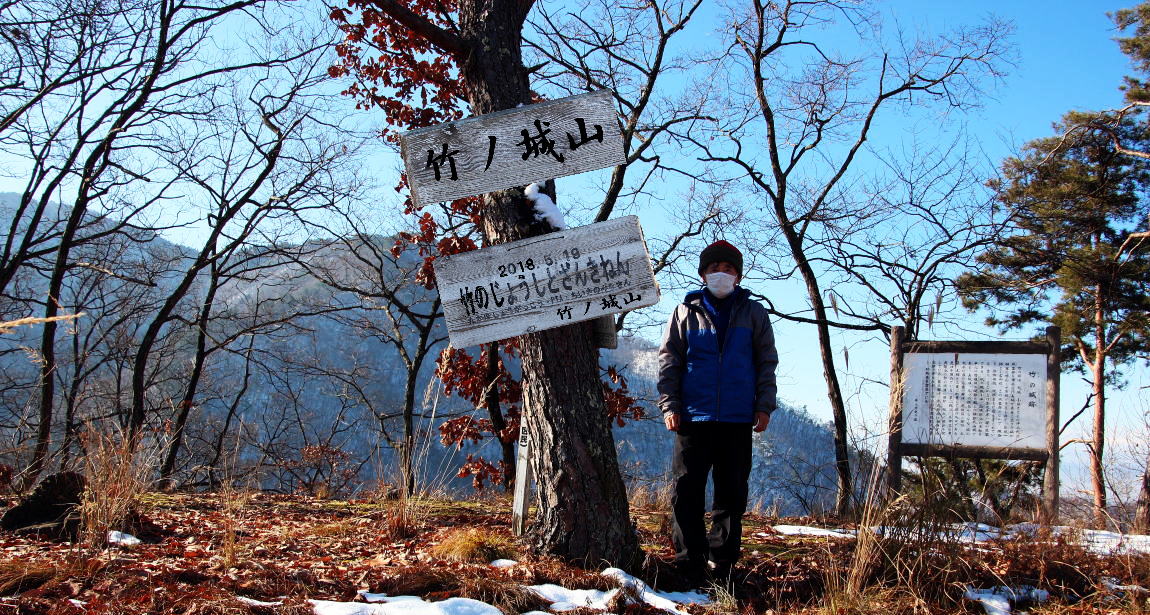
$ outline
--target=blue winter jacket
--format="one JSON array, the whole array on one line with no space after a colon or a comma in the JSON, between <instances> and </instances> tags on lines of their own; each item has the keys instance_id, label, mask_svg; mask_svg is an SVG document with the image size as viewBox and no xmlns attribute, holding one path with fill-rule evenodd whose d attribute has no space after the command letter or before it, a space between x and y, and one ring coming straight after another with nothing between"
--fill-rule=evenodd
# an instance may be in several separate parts
<instances>
[{"instance_id":1,"label":"blue winter jacket","mask_svg":"<svg viewBox=\"0 0 1150 615\"><path fill-rule=\"evenodd\" d=\"M748 290L736 286L732 300L730 321L721 349L715 324L703 307L703 290L691 292L671 315L659 352L660 365L658 387L660 408L664 414L674 412L691 422L710 421L730 423L752 423L756 412L773 412L776 406L776 387L775 374L778 358L767 309L751 298Z\"/></svg>"}]
</instances>

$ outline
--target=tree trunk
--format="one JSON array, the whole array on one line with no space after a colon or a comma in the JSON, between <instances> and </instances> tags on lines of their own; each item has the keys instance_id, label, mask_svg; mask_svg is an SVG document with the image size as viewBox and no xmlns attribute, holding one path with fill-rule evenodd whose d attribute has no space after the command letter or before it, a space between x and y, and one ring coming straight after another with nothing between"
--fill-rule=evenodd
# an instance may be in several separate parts
<instances>
[{"instance_id":1,"label":"tree trunk","mask_svg":"<svg viewBox=\"0 0 1150 615\"><path fill-rule=\"evenodd\" d=\"M630 521L626 489L619 472L616 452L600 384L596 359L597 351L591 345L593 323L585 322L572 326L521 336L524 375L524 416L533 446L532 469L538 482L539 514L529 531L535 546L588 567L606 563L626 568L640 564L637 537Z\"/></svg>"},{"instance_id":2,"label":"tree trunk","mask_svg":"<svg viewBox=\"0 0 1150 615\"><path fill-rule=\"evenodd\" d=\"M800 239L792 225L787 224L788 217L782 200L784 193L780 193L779 198L775 200L774 209L782 230L787 239L792 255L804 281L816 319L821 358L834 422L834 443L837 477L836 514L841 518L849 514L852 492L852 484L847 439L847 420L844 401L835 365L826 309L817 277L806 256Z\"/></svg>"},{"instance_id":3,"label":"tree trunk","mask_svg":"<svg viewBox=\"0 0 1150 615\"><path fill-rule=\"evenodd\" d=\"M525 420L533 445L532 469L539 480L539 513L529 532L535 548L585 566L612 565L630 569L642 562L637 536L630 520L626 491L619 469L600 384L591 323L579 324L521 336ZM473 114L481 115L533 102L521 54L521 28L531 3L493 0L486 2L469 1L460 4L460 28L470 45L468 56L462 58L462 77ZM484 194L484 229L488 246L542 234L551 228L534 220L533 211L521 188Z\"/></svg>"},{"instance_id":4,"label":"tree trunk","mask_svg":"<svg viewBox=\"0 0 1150 615\"><path fill-rule=\"evenodd\" d=\"M488 412L493 428L500 442L503 466L503 475L502 484L505 490L510 492L513 486L514 470L516 461L514 447L516 436L505 437L506 421L501 411L499 395L500 391L497 382L500 373L499 366L499 342L492 342L488 347L486 362L484 404Z\"/></svg>"},{"instance_id":5,"label":"tree trunk","mask_svg":"<svg viewBox=\"0 0 1150 615\"><path fill-rule=\"evenodd\" d=\"M1135 532L1143 534L1150 530L1150 454L1148 454L1147 462L1141 482L1141 487L1138 496L1134 519L1134 528Z\"/></svg>"},{"instance_id":6,"label":"tree trunk","mask_svg":"<svg viewBox=\"0 0 1150 615\"><path fill-rule=\"evenodd\" d=\"M1104 311L1101 292L1096 295L1095 320L1095 349L1092 370L1094 400L1093 435L1091 449L1090 467L1093 492L1094 524L1100 529L1105 527L1108 519L1103 464L1105 437L1105 364L1107 339L1106 335Z\"/></svg>"},{"instance_id":7,"label":"tree trunk","mask_svg":"<svg viewBox=\"0 0 1150 615\"><path fill-rule=\"evenodd\" d=\"M414 466L414 417L416 381L418 377L418 369L409 366L405 386L405 397L403 415L403 436L400 448L400 458L402 483L402 494L405 499L414 495L416 484Z\"/></svg>"},{"instance_id":8,"label":"tree trunk","mask_svg":"<svg viewBox=\"0 0 1150 615\"><path fill-rule=\"evenodd\" d=\"M55 396L55 382L57 365L55 348L58 323L52 319L59 315L61 295L65 276L69 268L70 253L78 230L86 214L91 182L86 179L71 212L60 241L49 283L44 316L47 320L43 325L40 350L41 354L39 416L36 443L32 460L24 475L21 488L25 490L31 487L45 467L50 446ZM92 154L85 164L85 178L92 178L97 158Z\"/></svg>"},{"instance_id":9,"label":"tree trunk","mask_svg":"<svg viewBox=\"0 0 1150 615\"><path fill-rule=\"evenodd\" d=\"M186 429L188 419L195 404L195 398L207 358L207 332L214 304L214 299L219 286L219 270L214 260L210 270L209 285L197 322L197 333L196 352L191 373L182 399L178 406L179 410L173 428L173 435L160 470L160 488L167 490L176 487L172 478Z\"/></svg>"}]
</instances>

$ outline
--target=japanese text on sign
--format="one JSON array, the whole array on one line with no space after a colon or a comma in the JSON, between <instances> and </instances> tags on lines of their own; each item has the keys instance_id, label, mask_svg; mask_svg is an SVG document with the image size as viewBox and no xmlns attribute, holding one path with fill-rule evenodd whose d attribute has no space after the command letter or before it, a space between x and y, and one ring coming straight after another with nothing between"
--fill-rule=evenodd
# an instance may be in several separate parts
<instances>
[{"instance_id":1,"label":"japanese text on sign","mask_svg":"<svg viewBox=\"0 0 1150 615\"><path fill-rule=\"evenodd\" d=\"M637 217L630 216L614 220L438 259L436 263L436 278L452 343L457 348L595 318L657 303L659 295Z\"/></svg>"},{"instance_id":2,"label":"japanese text on sign","mask_svg":"<svg viewBox=\"0 0 1150 615\"><path fill-rule=\"evenodd\" d=\"M904 356L905 378L902 398L903 442L910 443L1042 449L1046 446L1046 356L1037 354L909 353Z\"/></svg>"},{"instance_id":3,"label":"japanese text on sign","mask_svg":"<svg viewBox=\"0 0 1150 615\"><path fill-rule=\"evenodd\" d=\"M621 164L625 159L617 116L610 92L600 91L471 118L408 132L401 135L405 164L414 199L419 204L443 201Z\"/></svg>"}]
</instances>

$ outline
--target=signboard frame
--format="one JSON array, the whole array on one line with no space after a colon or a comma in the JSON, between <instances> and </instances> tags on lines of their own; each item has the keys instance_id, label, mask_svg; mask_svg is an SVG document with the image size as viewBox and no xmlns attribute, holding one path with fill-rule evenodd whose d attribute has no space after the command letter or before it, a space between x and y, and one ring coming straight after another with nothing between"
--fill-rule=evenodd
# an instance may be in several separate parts
<instances>
[{"instance_id":1,"label":"signboard frame","mask_svg":"<svg viewBox=\"0 0 1150 615\"><path fill-rule=\"evenodd\" d=\"M907 341L904 327L896 326L891 330L891 383L888 449L888 489L892 494L901 492L901 464L903 456L932 456L1039 461L1045 462L1042 515L1044 522L1053 523L1058 519L1059 454L1059 390L1061 333L1058 327L1047 327L1045 341ZM1041 449L1006 446L978 446L903 442L903 390L908 377L905 368L905 354L940 353L1006 355L1031 354L1044 355L1046 360L1045 387L1046 408L1045 447Z\"/></svg>"}]
</instances>

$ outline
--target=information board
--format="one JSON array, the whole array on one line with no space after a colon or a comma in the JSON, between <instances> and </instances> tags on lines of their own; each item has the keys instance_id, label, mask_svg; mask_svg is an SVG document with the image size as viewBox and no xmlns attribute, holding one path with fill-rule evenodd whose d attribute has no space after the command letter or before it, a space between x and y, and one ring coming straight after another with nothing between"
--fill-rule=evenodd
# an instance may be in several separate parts
<instances>
[{"instance_id":1,"label":"information board","mask_svg":"<svg viewBox=\"0 0 1150 615\"><path fill-rule=\"evenodd\" d=\"M974 341L948 340L907 340L905 327L891 326L891 369L890 410L887 464L887 490L892 494L902 493L902 456L1017 460L1043 463L1041 522L1056 523L1059 505L1059 420L1061 331L1058 327L1047 327L1045 338L1025 341L989 340Z\"/></svg>"},{"instance_id":2,"label":"information board","mask_svg":"<svg viewBox=\"0 0 1150 615\"><path fill-rule=\"evenodd\" d=\"M659 294L642 231L637 216L629 216L436 259L435 274L451 342L457 348L479 344L649 306L658 302Z\"/></svg>"},{"instance_id":3,"label":"information board","mask_svg":"<svg viewBox=\"0 0 1150 615\"><path fill-rule=\"evenodd\" d=\"M902 442L908 444L924 444L1042 449L1046 447L1047 408L1046 403L1047 356L1037 354L908 353L903 358L906 372L902 401L903 421Z\"/></svg>"}]
</instances>

